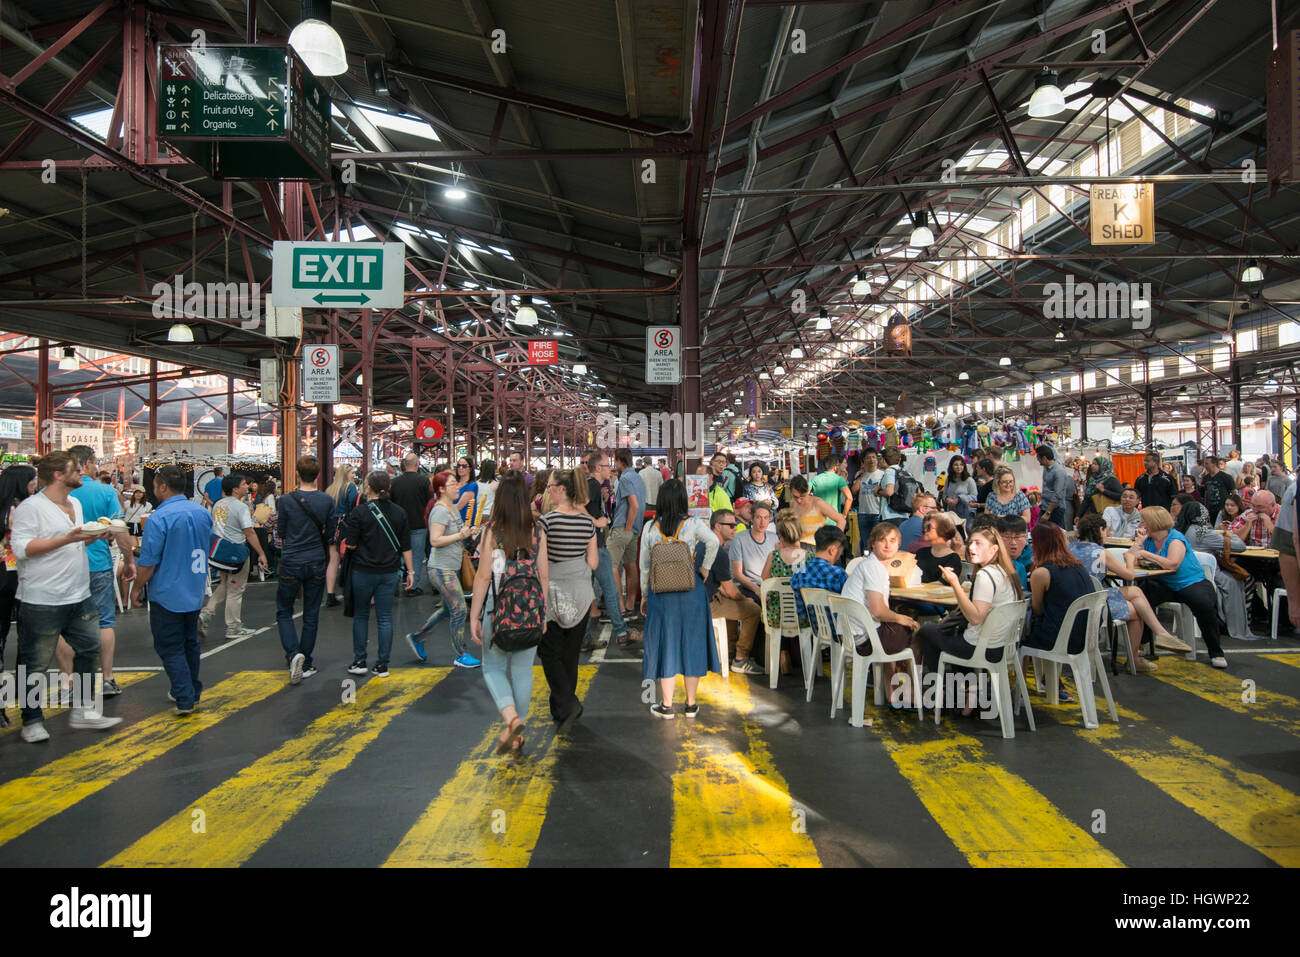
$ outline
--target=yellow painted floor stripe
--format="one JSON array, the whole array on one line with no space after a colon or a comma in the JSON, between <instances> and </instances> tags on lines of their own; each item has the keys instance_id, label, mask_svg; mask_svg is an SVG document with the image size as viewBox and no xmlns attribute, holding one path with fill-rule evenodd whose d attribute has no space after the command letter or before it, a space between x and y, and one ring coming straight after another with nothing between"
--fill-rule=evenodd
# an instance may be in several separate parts
<instances>
[{"instance_id":1,"label":"yellow painted floor stripe","mask_svg":"<svg viewBox=\"0 0 1300 957\"><path fill-rule=\"evenodd\" d=\"M672 867L818 867L821 863L815 847L802 822L783 776L777 771L759 725L751 717L755 705L745 680L726 682L713 674L703 680L699 689L700 717L689 720L680 715L671 723L681 728L681 745L673 781L674 806L670 858ZM724 734L735 727L723 711L738 713L745 740L744 750L738 753ZM679 689L677 704L685 702Z\"/></svg>"},{"instance_id":2,"label":"yellow painted floor stripe","mask_svg":"<svg viewBox=\"0 0 1300 957\"><path fill-rule=\"evenodd\" d=\"M1119 708L1122 719L1138 721L1137 727L1122 728L1104 720L1098 730L1075 729L1076 734L1092 743L1204 819L1284 867L1300 867L1300 797L1261 776L1240 769L1184 739L1167 733L1127 708Z\"/></svg>"},{"instance_id":3,"label":"yellow painted floor stripe","mask_svg":"<svg viewBox=\"0 0 1300 957\"><path fill-rule=\"evenodd\" d=\"M1278 728L1294 736L1300 736L1300 702L1295 698L1256 686L1254 690L1254 701L1243 701L1244 688L1242 678L1225 671L1214 669L1203 661L1192 662L1172 656L1162 656L1159 660L1159 670L1152 676L1166 683L1232 711Z\"/></svg>"},{"instance_id":4,"label":"yellow painted floor stripe","mask_svg":"<svg viewBox=\"0 0 1300 957\"><path fill-rule=\"evenodd\" d=\"M125 689L143 680L153 676L155 672L119 672L114 676L120 688ZM17 706L4 710L11 723L7 726L0 729L0 734L16 732L21 726L21 708ZM43 713L47 718L68 710L58 706L51 707L43 707ZM16 696L21 694L15 691Z\"/></svg>"},{"instance_id":5,"label":"yellow painted floor stripe","mask_svg":"<svg viewBox=\"0 0 1300 957\"><path fill-rule=\"evenodd\" d=\"M1119 858L1096 841L1089 831L1067 818L1043 795L1021 777L1001 767L977 739L944 728L939 739L930 739L929 730L903 724L894 729L879 721L873 727L898 768L938 824L974 867L1123 867Z\"/></svg>"},{"instance_id":6,"label":"yellow painted floor stripe","mask_svg":"<svg viewBox=\"0 0 1300 957\"><path fill-rule=\"evenodd\" d=\"M286 685L284 672L240 672L205 690L197 710L186 718L168 710L137 722L117 733L97 733L92 744L50 762L32 774L0 784L0 846L106 787L179 744L190 739L251 704L260 701ZM93 732L67 732L88 736Z\"/></svg>"},{"instance_id":7,"label":"yellow painted floor stripe","mask_svg":"<svg viewBox=\"0 0 1300 957\"><path fill-rule=\"evenodd\" d=\"M1258 656L1264 659L1289 665L1293 667L1300 668L1300 654L1265 654Z\"/></svg>"},{"instance_id":8,"label":"yellow painted floor stripe","mask_svg":"<svg viewBox=\"0 0 1300 957\"><path fill-rule=\"evenodd\" d=\"M527 726L525 756L517 763L507 756L494 754L503 725L498 720L489 730L385 862L384 867L527 867L545 819L554 784L554 767L565 742L554 735L549 718L549 690L540 667L536 668ZM577 695L583 698L599 666L586 665L579 667Z\"/></svg>"},{"instance_id":9,"label":"yellow painted floor stripe","mask_svg":"<svg viewBox=\"0 0 1300 957\"><path fill-rule=\"evenodd\" d=\"M237 866L245 862L337 774L345 768L394 718L449 674L450 668L395 671L389 678L372 678L357 691L354 702L342 703L316 720L301 733L196 800L106 863L105 867ZM198 834L192 830L194 809L203 810L207 832ZM283 672L274 675L283 686Z\"/></svg>"}]
</instances>

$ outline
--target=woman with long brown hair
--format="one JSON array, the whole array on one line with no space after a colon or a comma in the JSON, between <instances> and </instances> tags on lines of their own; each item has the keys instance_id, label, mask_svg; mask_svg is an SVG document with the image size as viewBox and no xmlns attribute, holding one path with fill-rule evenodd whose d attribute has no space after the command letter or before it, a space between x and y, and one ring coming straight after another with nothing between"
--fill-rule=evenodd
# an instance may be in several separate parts
<instances>
[{"instance_id":1,"label":"woman with long brown hair","mask_svg":"<svg viewBox=\"0 0 1300 957\"><path fill-rule=\"evenodd\" d=\"M941 566L939 572L950 588L967 625L963 630L945 630L937 623L927 623L920 628L917 635L926 669L936 671L942 651L967 660L973 655L982 624L994 607L1020 600L1022 596L1018 575L1000 535L994 528L986 527L973 531L968 546L969 559L974 566L973 579L969 597L965 592L959 577L951 568ZM1000 661L1004 649L994 649L987 652L991 661Z\"/></svg>"},{"instance_id":2,"label":"woman with long brown hair","mask_svg":"<svg viewBox=\"0 0 1300 957\"><path fill-rule=\"evenodd\" d=\"M1088 569L1070 552L1063 531L1052 522L1039 522L1032 535L1033 569L1030 575L1030 583L1033 617L1032 625L1022 644L1033 648L1048 649L1054 647L1067 611L1074 601L1095 591L1096 587ZM1075 621L1068 643L1069 654L1077 654L1084 650L1087 640L1087 616L1078 616Z\"/></svg>"},{"instance_id":3,"label":"woman with long brown hair","mask_svg":"<svg viewBox=\"0 0 1300 957\"><path fill-rule=\"evenodd\" d=\"M480 559L474 583L470 620L471 634L475 643L482 648L481 662L484 680L506 726L499 740L497 753L512 752L516 757L523 752L525 727L532 693L533 664L537 653L536 645L508 652L493 641L495 605L499 592L506 579L521 576L537 578L544 597L548 586L545 538L537 536L523 474L508 470L500 474L490 519L480 547Z\"/></svg>"},{"instance_id":4,"label":"woman with long brown hair","mask_svg":"<svg viewBox=\"0 0 1300 957\"><path fill-rule=\"evenodd\" d=\"M337 582L340 560L341 527L344 520L360 500L360 491L354 481L355 467L343 463L336 469L333 482L327 487L326 492L334 502L329 531L329 556L326 572L326 607L334 607L340 605L342 601L334 594Z\"/></svg>"}]
</instances>

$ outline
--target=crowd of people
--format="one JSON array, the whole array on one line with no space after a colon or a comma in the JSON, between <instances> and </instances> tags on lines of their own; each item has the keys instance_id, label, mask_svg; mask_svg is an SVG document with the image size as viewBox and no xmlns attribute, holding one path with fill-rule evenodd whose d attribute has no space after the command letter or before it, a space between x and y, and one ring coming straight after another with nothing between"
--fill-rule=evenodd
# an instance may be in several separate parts
<instances>
[{"instance_id":1,"label":"crowd of people","mask_svg":"<svg viewBox=\"0 0 1300 957\"><path fill-rule=\"evenodd\" d=\"M877 638L888 653L910 649L915 662L932 670L942 652L969 658L992 608L1029 598L1024 645L1050 648L1072 601L1104 586L1110 617L1125 623L1137 672L1155 671L1142 644L1183 652L1190 647L1164 627L1154 609L1173 601L1191 610L1215 667L1227 667L1219 636L1251 637L1244 621L1258 595L1253 582L1297 592L1295 482L1277 462L1206 457L1185 492L1155 452L1132 485L1118 483L1105 456L1061 464L1046 444L1035 451L1043 470L1042 489L1019 488L1014 471L992 459L953 458L937 496L920 485L897 448L825 460L817 474L791 474L719 453L700 468L709 478L709 517L692 517L680 460L637 460L625 449L588 452L576 468L528 471L518 452L503 466L466 457L426 472L416 455L362 476L344 464L322 490L320 466L312 456L297 461L294 489L271 495L270 537L258 534L255 494L245 474L217 474L191 501L181 469L166 465L153 473L153 506L134 490L124 496L97 477L94 451L82 445L0 473L6 578L0 590L0 660L16 609L20 665L33 674L56 662L63 673L101 682L105 696L121 692L114 679L115 589L126 585L132 606L148 601L150 628L179 716L192 713L202 694L199 647L222 610L227 642L254 634L243 619L243 598L250 569L276 567L276 625L291 685L317 674L315 654L322 607L352 617L349 674L386 677L393 654L395 603L435 596L421 626L404 637L414 663L429 661L428 641L445 621L455 666L479 670L502 721L501 754L523 751L535 659L548 681L550 718L564 731L582 716L577 670L581 654L605 647L608 635L642 659L643 678L658 690L650 712L661 720L698 715L697 682L710 672L765 675L753 653L761 626L780 620L774 594L762 608L764 581L789 578L799 619L811 627L802 591L816 587L858 601L877 624ZM917 582L947 585L958 611L890 593L899 566ZM73 728L108 728L118 721L84 705L72 707ZM23 707L23 739L46 740L41 707ZM712 636L716 618L737 623L724 661ZM1279 561L1239 554L1268 545L1280 551ZM685 707L673 707L677 677L685 678ZM783 673L794 669L788 646L777 656ZM1208 571L1197 554L1206 551L1223 563ZM108 533L88 532L84 524L103 520Z\"/></svg>"}]
</instances>

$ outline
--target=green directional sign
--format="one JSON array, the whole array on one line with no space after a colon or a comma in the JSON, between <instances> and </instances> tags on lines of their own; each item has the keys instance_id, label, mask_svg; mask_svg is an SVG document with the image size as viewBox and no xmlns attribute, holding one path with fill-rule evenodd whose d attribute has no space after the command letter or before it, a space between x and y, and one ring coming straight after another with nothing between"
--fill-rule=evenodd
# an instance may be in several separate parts
<instances>
[{"instance_id":1,"label":"green directional sign","mask_svg":"<svg viewBox=\"0 0 1300 957\"><path fill-rule=\"evenodd\" d=\"M336 308L344 306L378 308L396 308L404 304L404 265L405 245L401 243L297 242L276 241L272 250L272 271L273 295L276 306L294 306L318 308Z\"/></svg>"},{"instance_id":2,"label":"green directional sign","mask_svg":"<svg viewBox=\"0 0 1300 957\"><path fill-rule=\"evenodd\" d=\"M159 44L158 119L159 134L220 179L321 179L329 177L330 99L294 52L283 46L244 46L211 44L201 47L176 44ZM195 150L190 141L202 141Z\"/></svg>"}]
</instances>

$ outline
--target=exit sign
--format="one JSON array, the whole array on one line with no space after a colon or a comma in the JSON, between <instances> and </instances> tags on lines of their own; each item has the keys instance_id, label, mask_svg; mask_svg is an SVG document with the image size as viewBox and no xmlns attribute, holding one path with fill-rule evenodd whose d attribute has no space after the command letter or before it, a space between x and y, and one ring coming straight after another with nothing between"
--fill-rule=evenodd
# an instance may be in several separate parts
<instances>
[{"instance_id":1,"label":"exit sign","mask_svg":"<svg viewBox=\"0 0 1300 957\"><path fill-rule=\"evenodd\" d=\"M553 365L558 363L558 340L530 340L529 345L529 365Z\"/></svg>"},{"instance_id":2,"label":"exit sign","mask_svg":"<svg viewBox=\"0 0 1300 957\"><path fill-rule=\"evenodd\" d=\"M273 298L276 306L297 306L319 308L355 307L378 308L397 308L404 304L404 267L405 245L401 243L347 243L278 241L273 244Z\"/></svg>"}]
</instances>

